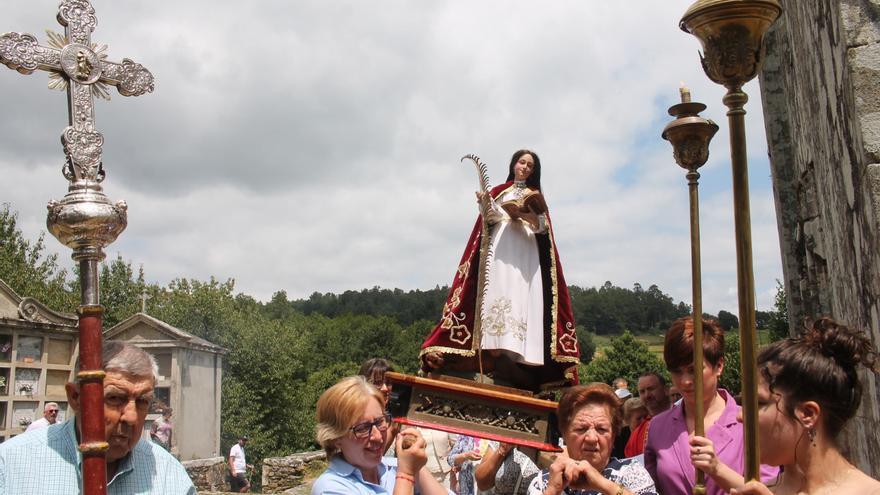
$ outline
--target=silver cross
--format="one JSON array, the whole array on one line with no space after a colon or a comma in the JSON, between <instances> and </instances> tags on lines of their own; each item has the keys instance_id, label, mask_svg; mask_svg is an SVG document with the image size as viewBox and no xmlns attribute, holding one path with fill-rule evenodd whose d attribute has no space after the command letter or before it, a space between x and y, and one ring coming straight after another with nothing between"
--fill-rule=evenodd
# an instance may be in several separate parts
<instances>
[{"instance_id":1,"label":"silver cross","mask_svg":"<svg viewBox=\"0 0 880 495\"><path fill-rule=\"evenodd\" d=\"M62 134L62 141L67 159L64 170L65 177L71 182L80 181L101 182L105 176L102 167L102 152L103 136L95 130L94 96L110 99L107 85L116 86L120 94L127 96L138 96L154 90L154 80L152 74L142 66L125 57L121 63L106 60L106 46L98 47L91 42L91 34L98 23L94 9L87 0L63 0L59 6L57 21L66 28L64 36L47 31L50 46L39 45L34 35L11 32L0 35L0 62L23 74L32 74L36 69L50 72L50 88L67 90L69 105L69 125Z\"/></svg>"}]
</instances>

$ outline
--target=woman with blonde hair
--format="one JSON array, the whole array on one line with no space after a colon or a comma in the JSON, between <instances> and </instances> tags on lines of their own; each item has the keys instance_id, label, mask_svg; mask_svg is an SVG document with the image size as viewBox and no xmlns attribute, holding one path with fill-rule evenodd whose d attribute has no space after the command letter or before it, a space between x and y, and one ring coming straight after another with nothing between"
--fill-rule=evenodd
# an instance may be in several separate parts
<instances>
[{"instance_id":1,"label":"woman with blonde hair","mask_svg":"<svg viewBox=\"0 0 880 495\"><path fill-rule=\"evenodd\" d=\"M426 463L425 442L416 429L403 430L398 436L395 447L397 458L383 457L385 444L392 417L385 410L385 401L382 393L361 376L345 378L324 392L317 402L317 414L316 439L328 455L329 466L313 484L311 495L356 494L391 494L396 495L413 494L415 490L426 495L438 495L448 493L424 467Z\"/></svg>"}]
</instances>

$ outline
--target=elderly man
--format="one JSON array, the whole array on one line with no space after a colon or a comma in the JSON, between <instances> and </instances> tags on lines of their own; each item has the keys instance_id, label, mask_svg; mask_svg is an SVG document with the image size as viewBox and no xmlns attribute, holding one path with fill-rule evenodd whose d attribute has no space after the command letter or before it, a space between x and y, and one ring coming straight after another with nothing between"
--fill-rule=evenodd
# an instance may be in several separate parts
<instances>
[{"instance_id":1,"label":"elderly man","mask_svg":"<svg viewBox=\"0 0 880 495\"><path fill-rule=\"evenodd\" d=\"M46 428L51 425L56 423L59 410L58 404L54 402L49 402L45 404L44 409L43 417L33 422L27 427L26 432Z\"/></svg>"},{"instance_id":2,"label":"elderly man","mask_svg":"<svg viewBox=\"0 0 880 495\"><path fill-rule=\"evenodd\" d=\"M671 408L666 380L662 375L651 371L640 376L637 385L639 396L649 413L632 432L624 450L625 457L633 457L643 453L647 438L648 428L651 418Z\"/></svg>"},{"instance_id":3,"label":"elderly man","mask_svg":"<svg viewBox=\"0 0 880 495\"><path fill-rule=\"evenodd\" d=\"M107 495L137 494L146 495L175 494L196 495L195 488L180 463L159 446L142 438L144 423L152 401L157 372L157 367L153 358L141 349L125 343L112 341L104 343L102 351L102 366L106 374L104 381L104 411L105 433L109 448L106 452ZM82 462L78 450L81 427L79 415L64 423L13 438L0 445L0 495L55 495L82 493ZM75 414L80 410L80 396L78 385L67 382L66 389L69 407Z\"/></svg>"}]
</instances>

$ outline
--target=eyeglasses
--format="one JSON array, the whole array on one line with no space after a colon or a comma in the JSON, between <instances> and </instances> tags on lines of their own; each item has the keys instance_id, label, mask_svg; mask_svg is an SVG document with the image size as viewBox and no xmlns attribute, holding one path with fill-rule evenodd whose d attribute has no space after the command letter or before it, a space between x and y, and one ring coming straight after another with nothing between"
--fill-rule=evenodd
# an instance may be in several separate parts
<instances>
[{"instance_id":1,"label":"eyeglasses","mask_svg":"<svg viewBox=\"0 0 880 495\"><path fill-rule=\"evenodd\" d=\"M351 432L354 434L355 438L363 440L369 437L372 431L372 427L376 427L381 432L386 431L391 423L392 415L387 413L374 420L366 422L360 423L350 428Z\"/></svg>"}]
</instances>

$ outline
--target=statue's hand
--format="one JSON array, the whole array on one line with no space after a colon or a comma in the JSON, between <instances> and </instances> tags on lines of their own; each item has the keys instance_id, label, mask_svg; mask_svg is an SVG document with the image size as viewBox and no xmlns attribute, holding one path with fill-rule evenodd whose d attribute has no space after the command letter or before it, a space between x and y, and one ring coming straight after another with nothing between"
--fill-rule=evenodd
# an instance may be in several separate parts
<instances>
[{"instance_id":1,"label":"statue's hand","mask_svg":"<svg viewBox=\"0 0 880 495\"><path fill-rule=\"evenodd\" d=\"M437 369L441 368L444 364L444 359L442 353L438 351L435 351L424 354L424 359L427 366L432 369Z\"/></svg>"}]
</instances>

